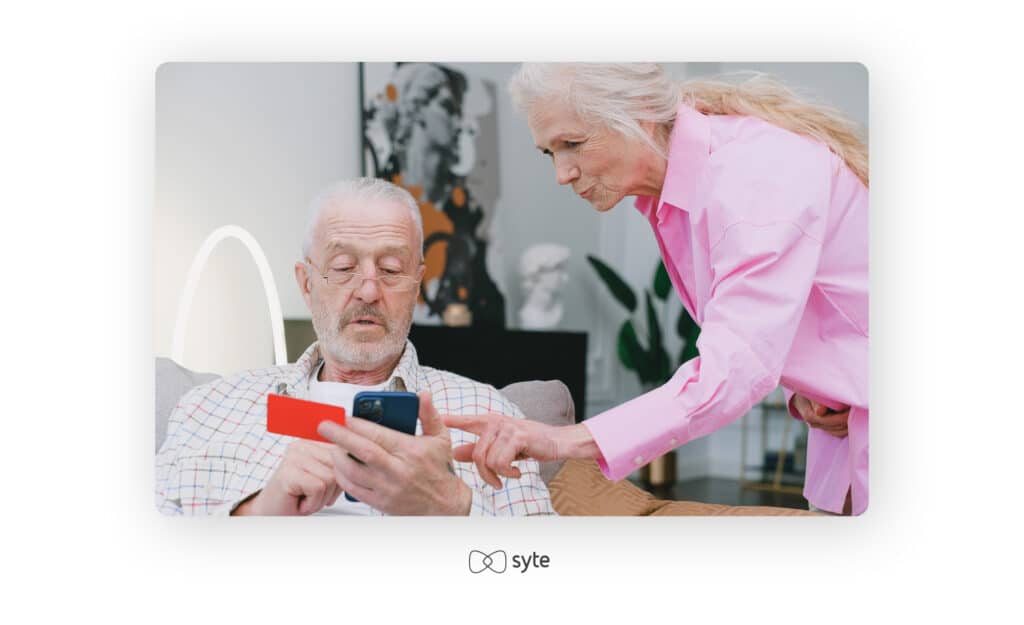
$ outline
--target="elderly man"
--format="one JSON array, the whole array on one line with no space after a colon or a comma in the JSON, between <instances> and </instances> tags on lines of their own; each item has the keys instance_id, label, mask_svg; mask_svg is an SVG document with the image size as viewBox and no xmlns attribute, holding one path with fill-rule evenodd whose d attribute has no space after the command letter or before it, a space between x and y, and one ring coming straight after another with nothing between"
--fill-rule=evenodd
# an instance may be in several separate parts
<instances>
[{"instance_id":1,"label":"elderly man","mask_svg":"<svg viewBox=\"0 0 1024 625\"><path fill-rule=\"evenodd\" d=\"M314 200L303 246L304 260L295 264L295 276L313 320L317 341L292 365L247 371L193 389L180 402L169 419L167 439L156 457L158 509L169 514L289 515L327 514L500 515L554 514L549 495L533 459L519 463L520 476L495 489L484 481L473 464L453 463L452 446L474 442L474 435L445 428L437 412L460 414L495 412L522 418L520 411L492 387L421 365L407 336L423 270L421 219L416 201L403 189L378 179L364 178L336 184ZM266 432L266 395L272 392L345 407L349 416L356 392L403 387L420 395L418 436L410 436L358 418L348 417L345 428L330 422L321 423L318 432L331 443L314 442ZM344 491L359 501L340 496Z\"/></svg>"}]
</instances>

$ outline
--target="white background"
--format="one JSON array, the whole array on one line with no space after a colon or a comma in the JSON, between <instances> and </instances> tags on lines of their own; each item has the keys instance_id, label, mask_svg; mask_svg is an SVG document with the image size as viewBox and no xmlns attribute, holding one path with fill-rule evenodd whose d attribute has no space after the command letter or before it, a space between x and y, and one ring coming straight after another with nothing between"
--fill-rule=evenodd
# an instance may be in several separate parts
<instances>
[{"instance_id":1,"label":"white background","mask_svg":"<svg viewBox=\"0 0 1024 625\"><path fill-rule=\"evenodd\" d=\"M1020 611L1019 463L1020 421L1016 404L1021 349L1019 279L1020 49L1017 22L984 1L955 9L898 9L896 4L755 3L657 12L638 1L613 5L523 2L486 9L484 3L343 6L289 3L272 12L244 3L178 3L144 11L133 5L40 3L8 11L0 25L0 58L6 88L0 103L4 218L2 254L8 295L2 308L5 356L4 451L1 455L5 582L0 610L24 621L95 618L159 622L270 621L392 622L440 611L446 620L545 623L559 620L638 623L654 619L748 622L924 620L1009 620ZM159 517L152 504L152 255L154 75L162 61L348 61L399 59L484 61L529 60L860 61L870 69L872 180L872 503L859 519L592 519L502 520L423 519L353 520L178 520ZM472 548L549 555L549 570L471 576L465 563Z\"/></svg>"}]
</instances>

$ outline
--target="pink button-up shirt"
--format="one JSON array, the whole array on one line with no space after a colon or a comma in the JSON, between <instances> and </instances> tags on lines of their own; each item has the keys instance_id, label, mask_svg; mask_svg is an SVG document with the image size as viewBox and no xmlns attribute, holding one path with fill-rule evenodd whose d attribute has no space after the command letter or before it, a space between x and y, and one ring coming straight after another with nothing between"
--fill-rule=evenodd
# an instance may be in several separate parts
<instances>
[{"instance_id":1,"label":"pink button-up shirt","mask_svg":"<svg viewBox=\"0 0 1024 625\"><path fill-rule=\"evenodd\" d=\"M604 456L598 461L608 479L620 479L661 454L720 428L742 416L778 385L830 406L851 405L847 437L838 439L812 427L809 434L805 496L814 507L840 513L849 491L854 515L866 510L868 496L868 190L843 161L822 144L747 116L706 116L685 105L680 109L672 134L665 180L660 198L638 196L635 206L652 224L668 274L687 311L700 325L699 356L683 364L665 385L584 421Z\"/></svg>"}]
</instances>

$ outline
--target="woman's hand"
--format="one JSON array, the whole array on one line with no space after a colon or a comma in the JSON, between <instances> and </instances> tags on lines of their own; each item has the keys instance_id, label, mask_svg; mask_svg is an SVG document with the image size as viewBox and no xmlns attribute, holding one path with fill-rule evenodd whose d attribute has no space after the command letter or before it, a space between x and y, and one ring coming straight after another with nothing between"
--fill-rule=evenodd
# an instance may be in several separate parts
<instances>
[{"instance_id":1,"label":"woman's hand","mask_svg":"<svg viewBox=\"0 0 1024 625\"><path fill-rule=\"evenodd\" d=\"M548 461L571 458L597 457L599 453L597 446L587 428L580 424L570 426L554 427L526 419L494 414L472 415L449 415L443 416L445 425L478 435L478 442L458 446L453 451L455 460L462 462L474 462L484 480L494 488L501 488L502 484L499 475L512 478L522 477L520 471L511 465L513 461L531 458L540 461Z\"/></svg>"},{"instance_id":2,"label":"woman's hand","mask_svg":"<svg viewBox=\"0 0 1024 625\"><path fill-rule=\"evenodd\" d=\"M835 412L824 405L808 399L801 395L795 393L792 400L794 408L805 422L811 427L820 429L833 436L840 438L847 436L848 432L849 406L843 406Z\"/></svg>"}]
</instances>

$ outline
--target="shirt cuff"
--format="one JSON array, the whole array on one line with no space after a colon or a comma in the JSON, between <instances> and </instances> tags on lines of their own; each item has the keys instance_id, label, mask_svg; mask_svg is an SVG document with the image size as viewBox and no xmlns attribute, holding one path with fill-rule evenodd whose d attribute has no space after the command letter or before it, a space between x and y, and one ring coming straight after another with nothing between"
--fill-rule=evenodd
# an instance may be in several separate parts
<instances>
[{"instance_id":1,"label":"shirt cuff","mask_svg":"<svg viewBox=\"0 0 1024 625\"><path fill-rule=\"evenodd\" d=\"M227 517L231 516L231 512L240 504L242 500L232 502L228 502L214 506L209 509L209 516L220 517Z\"/></svg>"},{"instance_id":2,"label":"shirt cuff","mask_svg":"<svg viewBox=\"0 0 1024 625\"><path fill-rule=\"evenodd\" d=\"M652 415L673 415L681 412L676 400L679 384L671 382L584 421L601 453L596 462L607 479L618 481L660 456L691 440L685 418L643 419ZM642 428L638 422L641 418L647 423Z\"/></svg>"},{"instance_id":3,"label":"shirt cuff","mask_svg":"<svg viewBox=\"0 0 1024 625\"><path fill-rule=\"evenodd\" d=\"M235 500L223 503L211 508L209 514L212 516L220 516L222 517L231 516L231 514L237 507L257 494L260 491L254 491L254 492L246 494Z\"/></svg>"}]
</instances>

